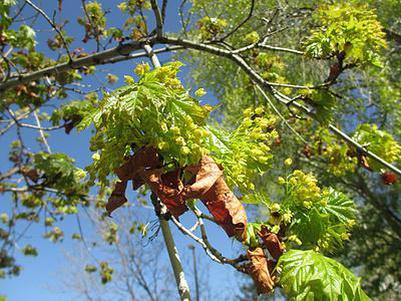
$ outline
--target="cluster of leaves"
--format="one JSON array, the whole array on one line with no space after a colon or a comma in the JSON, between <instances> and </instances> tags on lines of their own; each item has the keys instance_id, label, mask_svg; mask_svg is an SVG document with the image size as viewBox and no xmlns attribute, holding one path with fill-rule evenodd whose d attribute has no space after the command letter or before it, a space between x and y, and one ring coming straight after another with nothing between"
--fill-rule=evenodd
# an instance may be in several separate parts
<instances>
[{"instance_id":1,"label":"cluster of leaves","mask_svg":"<svg viewBox=\"0 0 401 301\"><path fill-rule=\"evenodd\" d=\"M112 275L114 271L114 269L109 266L108 262L104 261L103 261L101 262L100 263L100 269L99 274L100 272L101 280L102 284L106 284L112 280Z\"/></svg>"},{"instance_id":2,"label":"cluster of leaves","mask_svg":"<svg viewBox=\"0 0 401 301\"><path fill-rule=\"evenodd\" d=\"M383 159L390 163L401 163L401 145L388 133L382 130L379 130L377 124L360 124L357 128L354 134L353 138L360 144L364 146L369 150L376 154L380 154ZM377 171L382 167L379 163L369 158L367 160L370 168Z\"/></svg>"},{"instance_id":3,"label":"cluster of leaves","mask_svg":"<svg viewBox=\"0 0 401 301\"><path fill-rule=\"evenodd\" d=\"M21 25L18 30L11 29L9 28L13 20L9 17L10 7L16 4L16 1L12 0L7 0L0 3L0 14L1 18L0 23L1 28L0 33L0 47L8 44L13 47L18 48L32 50L36 43L35 37L36 37L35 31L29 26L25 24Z\"/></svg>"},{"instance_id":4,"label":"cluster of leaves","mask_svg":"<svg viewBox=\"0 0 401 301\"><path fill-rule=\"evenodd\" d=\"M112 281L113 273L114 273L114 269L110 267L108 262L104 261L101 261L99 264L99 275L100 273L101 283L104 285L111 281ZM98 269L95 265L89 264L87 264L84 269L86 273L92 274L90 273L95 273Z\"/></svg>"},{"instance_id":5,"label":"cluster of leaves","mask_svg":"<svg viewBox=\"0 0 401 301\"><path fill-rule=\"evenodd\" d=\"M90 105L68 105L63 111L64 117L71 111L73 115L80 109L77 115L84 116L77 128L81 129L87 126L93 121L97 131L91 142L91 150L98 152L93 155L94 162L90 169L93 178L98 178L104 181L109 174L121 165L124 157L129 155L132 150L137 150L146 146L152 146L156 148L166 163L172 167L196 164L203 155L210 154L224 167L228 183L232 187L237 187L242 191L255 190L253 181L257 175L264 173L270 167L272 156L269 150L278 137L278 133L274 129L276 121L263 107L245 110L244 118L237 128L229 134L219 128L206 125L206 120L211 109L207 106L200 106L197 100L190 96L176 76L181 63L172 63L150 72L147 65L138 65L135 70L141 77L137 84L128 76L129 84L108 95L94 107ZM57 120L62 117L59 113L53 118Z\"/></svg>"},{"instance_id":6,"label":"cluster of leaves","mask_svg":"<svg viewBox=\"0 0 401 301\"><path fill-rule=\"evenodd\" d=\"M82 42L86 42L93 38L99 40L101 36L106 35L106 17L104 12L100 3L96 1L85 3L85 7L84 7L86 15L84 18L80 17L76 21L85 28L85 36Z\"/></svg>"},{"instance_id":7,"label":"cluster of leaves","mask_svg":"<svg viewBox=\"0 0 401 301\"><path fill-rule=\"evenodd\" d=\"M304 300L313 299L336 300L333 296L358 300L369 300L362 290L359 278L355 277L351 272L335 260L325 257L320 253L332 253L343 246L343 241L349 239L349 231L355 223L356 210L353 202L346 195L331 188L320 188L317 184L317 179L312 175L295 169L286 179L279 177L278 182L285 190L279 202L272 202L268 196L262 193L246 196L242 201L262 204L268 207L270 213L270 217L267 223L247 223L245 244L252 249L260 247L260 237L265 242L272 257L278 260L278 267L270 272L279 272L279 281L290 300ZM292 163L291 159L287 159L284 164L289 167ZM285 247L290 250L283 254L281 250ZM263 231L271 232L268 236L263 236ZM275 232L279 240L273 238ZM276 247L272 248L275 241ZM330 277L324 274L328 273ZM259 283L257 287L259 292Z\"/></svg>"},{"instance_id":8,"label":"cluster of leaves","mask_svg":"<svg viewBox=\"0 0 401 301\"><path fill-rule=\"evenodd\" d=\"M224 30L227 25L227 24L226 20L222 19L205 16L206 17L204 17L198 21L198 26L201 39L205 40L209 40L215 37L224 32Z\"/></svg>"},{"instance_id":9,"label":"cluster of leaves","mask_svg":"<svg viewBox=\"0 0 401 301\"><path fill-rule=\"evenodd\" d=\"M82 180L86 177L86 171L76 167L72 158L62 153L55 153L51 154L43 152L39 152L34 155L33 166L42 179L46 182L40 184L57 189L67 195L84 195L86 190Z\"/></svg>"},{"instance_id":10,"label":"cluster of leaves","mask_svg":"<svg viewBox=\"0 0 401 301\"><path fill-rule=\"evenodd\" d=\"M279 56L265 52L261 52L254 56L254 62L258 69L257 69L261 76L268 81L280 83L284 83L288 81L286 79L283 75L286 66L283 61ZM288 89L283 89L283 91L288 93L291 91Z\"/></svg>"},{"instance_id":11,"label":"cluster of leaves","mask_svg":"<svg viewBox=\"0 0 401 301\"><path fill-rule=\"evenodd\" d=\"M84 180L86 176L86 172L81 169L76 167L73 159L62 153L55 153L51 154L43 152L38 152L34 154L22 150L20 143L17 141L12 144L12 148L10 152L10 158L19 169L20 173L32 191L22 192L13 196L13 201L17 209L12 212L10 216L5 212L1 214L1 222L9 229L15 226L17 221L24 220L30 223L37 223L41 222L40 213L43 207L47 208L43 222L46 228L52 227L42 235L54 242L61 241L64 236L63 230L53 224L59 216L61 220L64 215L77 213L79 204L87 205L85 200L88 190ZM13 243L13 236L4 229L0 228L0 238L3 242L3 247L2 262L0 266L0 275L4 276L8 269L8 274L18 275L20 268L15 262L14 258L6 254L6 248ZM22 253L27 256L37 256L38 252L34 246L28 244L21 249ZM18 185L14 183L2 183L0 188L5 189L18 189Z\"/></svg>"},{"instance_id":12,"label":"cluster of leaves","mask_svg":"<svg viewBox=\"0 0 401 301\"><path fill-rule=\"evenodd\" d=\"M343 240L349 239L349 230L355 223L355 214L356 212L353 201L349 199L346 195L331 188L325 188L321 189L317 184L317 180L312 174L306 174L298 170L296 170L286 178L279 178L279 182L284 188L284 195L281 203L272 203L269 207L271 215L271 223L283 227L289 241L295 242L295 245L302 245L302 248L313 249L331 252L343 244ZM278 227L276 231L281 230Z\"/></svg>"},{"instance_id":13,"label":"cluster of leaves","mask_svg":"<svg viewBox=\"0 0 401 301\"><path fill-rule=\"evenodd\" d=\"M307 89L309 90L300 92L304 92L300 98L303 101L309 105L312 106L315 118L319 122L324 125L327 125L328 123L333 121L333 117L338 101L334 95L327 89Z\"/></svg>"},{"instance_id":14,"label":"cluster of leaves","mask_svg":"<svg viewBox=\"0 0 401 301\"><path fill-rule=\"evenodd\" d=\"M75 127L77 126L82 119L84 115L91 111L92 107L97 105L98 99L96 93L90 93L85 96L85 101L79 100L70 102L53 111L51 118L53 125L60 125L63 120L64 124L64 127L67 134Z\"/></svg>"},{"instance_id":15,"label":"cluster of leaves","mask_svg":"<svg viewBox=\"0 0 401 301\"><path fill-rule=\"evenodd\" d=\"M297 250L291 250L280 257L279 265L282 270L280 281L286 294L290 300L358 300L362 301L371 299L362 291L360 278L357 277L336 260L326 257L319 253L312 250L307 251Z\"/></svg>"},{"instance_id":16,"label":"cluster of leaves","mask_svg":"<svg viewBox=\"0 0 401 301\"><path fill-rule=\"evenodd\" d=\"M73 159L62 153L55 153L51 154L43 152L39 152L34 154L28 163L21 167L21 173L27 181L30 181L34 191L30 193L26 193L20 194L20 201L24 208L31 210L41 207L45 204L45 195L48 210L54 210L53 214L72 214L77 213L77 204L85 204L85 195L87 194L88 188L85 182L86 172L81 169L76 167ZM31 215L34 211L21 212L15 217L18 219L23 219L39 221L39 217L35 214ZM53 219L46 219L46 225L49 226L53 224ZM51 192L55 194L54 196L46 196L46 192Z\"/></svg>"},{"instance_id":17,"label":"cluster of leaves","mask_svg":"<svg viewBox=\"0 0 401 301\"><path fill-rule=\"evenodd\" d=\"M370 9L365 5L359 5L349 2L343 2L330 5L322 5L313 15L314 20L319 24L320 28L312 31L312 35L305 42L306 53L312 57L319 58L329 58L343 52L345 56L345 62L353 64L370 63L376 65L380 65L380 61L378 53L382 48L386 47L385 35L374 11Z\"/></svg>"},{"instance_id":18,"label":"cluster of leaves","mask_svg":"<svg viewBox=\"0 0 401 301\"><path fill-rule=\"evenodd\" d=\"M119 3L118 7L122 13L128 13L130 18L127 18L122 28L129 32L130 37L134 39L134 40L138 40L142 38L148 34L147 24L146 21L146 17L143 13L137 14L143 10L147 10L151 8L151 3L147 0L130 0ZM121 34L123 32L120 30Z\"/></svg>"},{"instance_id":19,"label":"cluster of leaves","mask_svg":"<svg viewBox=\"0 0 401 301\"><path fill-rule=\"evenodd\" d=\"M132 148L137 150L145 146L152 146L158 149L166 162L170 163L174 167L177 163L181 166L197 163L203 154L208 153L208 132L204 129L205 121L210 111L209 106L200 106L197 100L191 97L181 84L176 75L181 64L177 62L158 68L151 72L143 72L143 68L136 68L143 75L137 83L130 77L126 77L128 85L120 88L111 94L106 95L96 108L88 112L81 122L78 127L83 128L90 125L93 121L96 129L96 134L91 140L91 151L100 151L93 156L94 160L93 166L90 168L93 178L98 178L104 181L109 174L123 162L124 157L129 155Z\"/></svg>"},{"instance_id":20,"label":"cluster of leaves","mask_svg":"<svg viewBox=\"0 0 401 301\"><path fill-rule=\"evenodd\" d=\"M353 201L349 199L346 195L331 188L320 188L317 184L317 179L311 174L306 174L299 170L294 170L286 179L282 177L278 177L278 184L282 186L284 191L279 202L272 202L269 197L263 193L259 193L252 195L246 195L242 200L248 203L257 203L266 205L270 213L270 217L266 226L274 233L280 233L288 239L287 247L291 247L320 250L326 252L333 252L337 248L342 246L343 241L349 239L349 231L355 223L356 210ZM263 223L254 223L248 225L248 237L250 242L254 241L255 231L259 231ZM291 161L287 159L287 165L290 165Z\"/></svg>"}]
</instances>

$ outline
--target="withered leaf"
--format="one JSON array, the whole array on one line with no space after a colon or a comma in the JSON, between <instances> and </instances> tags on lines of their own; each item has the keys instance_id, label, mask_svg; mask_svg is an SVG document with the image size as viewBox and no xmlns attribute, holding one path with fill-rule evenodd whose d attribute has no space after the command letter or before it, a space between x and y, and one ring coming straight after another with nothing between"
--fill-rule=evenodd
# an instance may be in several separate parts
<instances>
[{"instance_id":1,"label":"withered leaf","mask_svg":"<svg viewBox=\"0 0 401 301\"><path fill-rule=\"evenodd\" d=\"M258 247L253 250L254 251L248 250L247 252L247 256L250 261L249 265L247 267L247 273L251 276L255 283L258 294L264 294L268 293L272 291L275 284L275 277L271 276L270 272L272 269L273 262L267 260L262 248Z\"/></svg>"},{"instance_id":2,"label":"withered leaf","mask_svg":"<svg viewBox=\"0 0 401 301\"><path fill-rule=\"evenodd\" d=\"M257 233L259 235L267 249L273 258L276 260L282 255L285 250L277 235L271 232L267 229L267 227L262 226L261 230Z\"/></svg>"},{"instance_id":3,"label":"withered leaf","mask_svg":"<svg viewBox=\"0 0 401 301\"><path fill-rule=\"evenodd\" d=\"M234 236L241 241L245 239L245 230L247 219L245 210L241 202L236 197L230 189L224 179L222 171L212 158L204 156L198 165L189 167L185 170L195 175L195 180L193 184L188 185L184 188L183 195L186 199L191 198L198 198L204 203L219 225L224 229L228 236Z\"/></svg>"},{"instance_id":4,"label":"withered leaf","mask_svg":"<svg viewBox=\"0 0 401 301\"><path fill-rule=\"evenodd\" d=\"M106 210L109 215L116 209L120 207L125 203L127 202L127 200L125 196L125 192L127 184L127 181L121 181L123 182L118 182L116 183L113 191L107 202L106 206Z\"/></svg>"},{"instance_id":5,"label":"withered leaf","mask_svg":"<svg viewBox=\"0 0 401 301\"><path fill-rule=\"evenodd\" d=\"M218 166L210 157L204 156L201 160L199 164L190 166L184 170L194 175L195 175L194 183L185 187L183 194L188 198L199 198L209 191L210 189L223 174L222 170Z\"/></svg>"},{"instance_id":6,"label":"withered leaf","mask_svg":"<svg viewBox=\"0 0 401 301\"><path fill-rule=\"evenodd\" d=\"M183 188L183 184L180 179L180 169L168 172L163 174L162 169L154 169L142 172L142 177L146 183L151 189L166 206L169 211L177 218L186 211L188 210L184 198L180 194Z\"/></svg>"},{"instance_id":7,"label":"withered leaf","mask_svg":"<svg viewBox=\"0 0 401 301\"><path fill-rule=\"evenodd\" d=\"M121 181L134 180L141 181L140 175L144 170L148 170L162 167L161 166L161 162L160 158L156 149L152 147L143 147L137 151L134 155L129 157L120 167L114 170L117 175ZM137 187L139 188L143 183Z\"/></svg>"}]
</instances>

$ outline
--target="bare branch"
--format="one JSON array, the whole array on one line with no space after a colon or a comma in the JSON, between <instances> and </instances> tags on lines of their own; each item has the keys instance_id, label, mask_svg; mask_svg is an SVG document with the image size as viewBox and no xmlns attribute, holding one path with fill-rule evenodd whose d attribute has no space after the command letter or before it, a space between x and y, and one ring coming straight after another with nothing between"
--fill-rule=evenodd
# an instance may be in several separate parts
<instances>
[{"instance_id":1,"label":"bare branch","mask_svg":"<svg viewBox=\"0 0 401 301\"><path fill-rule=\"evenodd\" d=\"M259 43L257 43L251 44L241 48L232 51L233 54L237 54L243 52L253 49L258 48L275 51L282 52L286 52L295 54L299 55L303 55L306 54L302 51L297 50L288 48L279 47L268 45L263 42Z\"/></svg>"},{"instance_id":2,"label":"bare branch","mask_svg":"<svg viewBox=\"0 0 401 301\"><path fill-rule=\"evenodd\" d=\"M43 130L42 129L40 121L36 111L34 111L33 114L34 115L41 138L41 139L43 143L46 147L47 152L50 153L51 153L51 150L45 135Z\"/></svg>"},{"instance_id":3,"label":"bare branch","mask_svg":"<svg viewBox=\"0 0 401 301\"><path fill-rule=\"evenodd\" d=\"M162 37L163 33L163 19L158 6L157 1L158 0L151 0L151 4L153 12L154 12L156 23L156 33L157 37Z\"/></svg>"},{"instance_id":4,"label":"bare branch","mask_svg":"<svg viewBox=\"0 0 401 301\"><path fill-rule=\"evenodd\" d=\"M248 20L252 17L255 5L255 0L251 0L251 4L249 13L245 19L232 30L219 39L219 40L223 41L230 36L240 29Z\"/></svg>"},{"instance_id":5,"label":"bare branch","mask_svg":"<svg viewBox=\"0 0 401 301\"><path fill-rule=\"evenodd\" d=\"M219 262L217 263L222 263L217 257L213 255L213 254L203 240L195 235L188 229L183 225L174 217L172 215L171 219L173 222L177 227L183 234L188 236L196 242L202 246L208 256L214 261Z\"/></svg>"},{"instance_id":6,"label":"bare branch","mask_svg":"<svg viewBox=\"0 0 401 301\"><path fill-rule=\"evenodd\" d=\"M149 55L145 52L141 52L137 53L133 53L133 54L119 56L108 60L103 62L103 64L112 64L123 61L134 59L141 57L146 57ZM157 49L153 49L153 53L155 54L167 52L184 49L184 47L182 46L177 45L175 46L168 46L161 48Z\"/></svg>"},{"instance_id":7,"label":"bare branch","mask_svg":"<svg viewBox=\"0 0 401 301\"><path fill-rule=\"evenodd\" d=\"M0 84L0 92L10 88L12 88L20 84L38 80L46 76L54 75L60 73L85 66L91 66L103 64L103 62L121 55L127 55L133 51L138 50L143 48L143 42L139 41L131 41L131 42L114 47L104 51L98 52L94 54L81 58L75 59L74 61L63 63L53 66L48 67L40 70L28 73L22 74L16 78L13 78L5 82ZM152 42L152 39L149 41Z\"/></svg>"},{"instance_id":8,"label":"bare branch","mask_svg":"<svg viewBox=\"0 0 401 301\"><path fill-rule=\"evenodd\" d=\"M20 169L18 168L20 167L14 167L5 172L1 174L0 175L0 181L4 180L4 179L12 177L14 174L18 173Z\"/></svg>"},{"instance_id":9,"label":"bare branch","mask_svg":"<svg viewBox=\"0 0 401 301\"><path fill-rule=\"evenodd\" d=\"M39 130L46 131L51 131L60 129L64 127L64 125L55 126L51 127L40 127L36 125L29 124L23 123L19 123L18 126L23 127Z\"/></svg>"},{"instance_id":10,"label":"bare branch","mask_svg":"<svg viewBox=\"0 0 401 301\"><path fill-rule=\"evenodd\" d=\"M384 166L401 176L401 170L395 166L386 161L376 154L368 150L362 145L357 142L335 126L329 123L328 127L332 132L360 151L367 156L382 164ZM312 110L307 108L299 103L282 94L281 93L279 100L284 103L290 102L291 105L299 109L304 112L311 117L316 117Z\"/></svg>"},{"instance_id":11,"label":"bare branch","mask_svg":"<svg viewBox=\"0 0 401 301\"><path fill-rule=\"evenodd\" d=\"M161 15L163 24L165 23L166 15L167 6L168 0L163 0L162 4Z\"/></svg>"},{"instance_id":12,"label":"bare branch","mask_svg":"<svg viewBox=\"0 0 401 301\"><path fill-rule=\"evenodd\" d=\"M204 243L212 254L220 260L220 262L224 264L228 264L232 266L239 271L244 272L245 272L244 267L241 265L239 263L244 261L248 259L242 255L235 259L229 259L225 257L216 249L211 245L208 239L205 225L204 224L202 218L202 212L195 206L193 210L198 219L201 231L202 239Z\"/></svg>"}]
</instances>

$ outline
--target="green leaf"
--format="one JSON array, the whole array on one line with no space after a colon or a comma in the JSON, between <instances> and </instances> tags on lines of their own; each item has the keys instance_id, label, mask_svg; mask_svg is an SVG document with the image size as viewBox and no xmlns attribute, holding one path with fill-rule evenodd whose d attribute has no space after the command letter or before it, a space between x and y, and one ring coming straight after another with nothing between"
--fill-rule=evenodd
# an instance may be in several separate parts
<instances>
[{"instance_id":1,"label":"green leaf","mask_svg":"<svg viewBox=\"0 0 401 301\"><path fill-rule=\"evenodd\" d=\"M16 47L31 49L33 49L36 44L36 39L35 41L36 34L34 30L30 27L27 25L21 25L15 37L16 39L14 45Z\"/></svg>"},{"instance_id":2,"label":"green leaf","mask_svg":"<svg viewBox=\"0 0 401 301\"><path fill-rule=\"evenodd\" d=\"M341 264L334 260L314 251L291 250L281 256L278 264L282 270L280 280L282 286L289 299L294 301L309 300L333 300L337 301L344 300L364 301L370 299L364 292L361 287L361 280Z\"/></svg>"}]
</instances>

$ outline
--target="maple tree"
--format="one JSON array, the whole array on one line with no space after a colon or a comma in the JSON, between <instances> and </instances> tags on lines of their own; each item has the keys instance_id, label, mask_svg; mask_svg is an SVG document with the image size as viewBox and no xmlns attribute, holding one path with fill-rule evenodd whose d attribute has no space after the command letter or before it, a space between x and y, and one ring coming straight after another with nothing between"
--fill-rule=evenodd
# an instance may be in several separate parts
<instances>
[{"instance_id":1,"label":"maple tree","mask_svg":"<svg viewBox=\"0 0 401 301\"><path fill-rule=\"evenodd\" d=\"M126 195L132 189L147 196L158 218L176 280L180 299L189 301L190 293L169 226L169 220L184 234L200 245L213 261L229 265L252 278L258 294L269 294L280 287L290 300L370 300L362 288L363 281L332 257L340 255L344 246L343 261L357 266L365 263L346 255L347 250L353 249L351 231L365 235L360 227L368 208L386 222L387 232L398 246L401 240L399 211L401 150L400 139L401 113L398 60L400 43L399 26L388 14L400 5L387 0L384 5L371 1L289 1L285 6L273 1L182 1L180 5L156 0L127 0L109 9L117 10L125 19L123 25L114 27L108 25L106 2L81 0L82 12L77 21L84 31L78 48L63 22L59 22L31 0L20 1L6 0L0 6L0 81L0 135L15 134L9 153L9 169L0 174L0 192L10 198L10 210L1 214L1 239L0 276L18 275L20 268L12 254L19 236L14 230L20 222L45 223L45 236L53 241L62 241L65 232L56 225L62 218L90 207L104 213L101 220L130 205ZM51 152L47 131L64 130L66 134L87 132L91 131L90 146L93 162L82 170L68 154ZM88 76L101 74L97 66L122 62L140 57L149 58L151 63L138 63L133 74L124 75L124 85L112 91L105 85L94 91L82 91L74 86ZM209 241L204 218L216 224L241 245L243 252L233 259L224 257ZM27 13L42 18L55 34L46 43L56 56L37 50L37 34L34 24L18 24L18 17ZM112 281L113 269L105 260L98 267L86 266L89 273L99 269L103 285ZM182 29L174 33L166 32L169 5L180 18ZM22 134L26 128L38 131L40 151L34 151ZM198 222L192 230L178 220L182 214L192 214ZM207 90L212 92L220 105L200 104ZM118 238L116 226L111 225L105 241L114 244ZM184 83L179 74L184 62L189 66L191 79ZM178 51L167 63L160 65L158 53ZM27 245L20 250L26 255L36 256L38 252L34 246ZM105 76L109 86L119 81L116 75L108 72ZM62 15L64 2L60 0L55 14ZM379 289L368 286L368 293L381 294ZM257 208L257 214L246 214L249 207ZM198 200L210 214L201 211ZM387 198L385 204L381 204L379 197ZM375 236L383 234L375 227ZM76 93L80 96L78 100L71 97Z\"/></svg>"}]
</instances>

